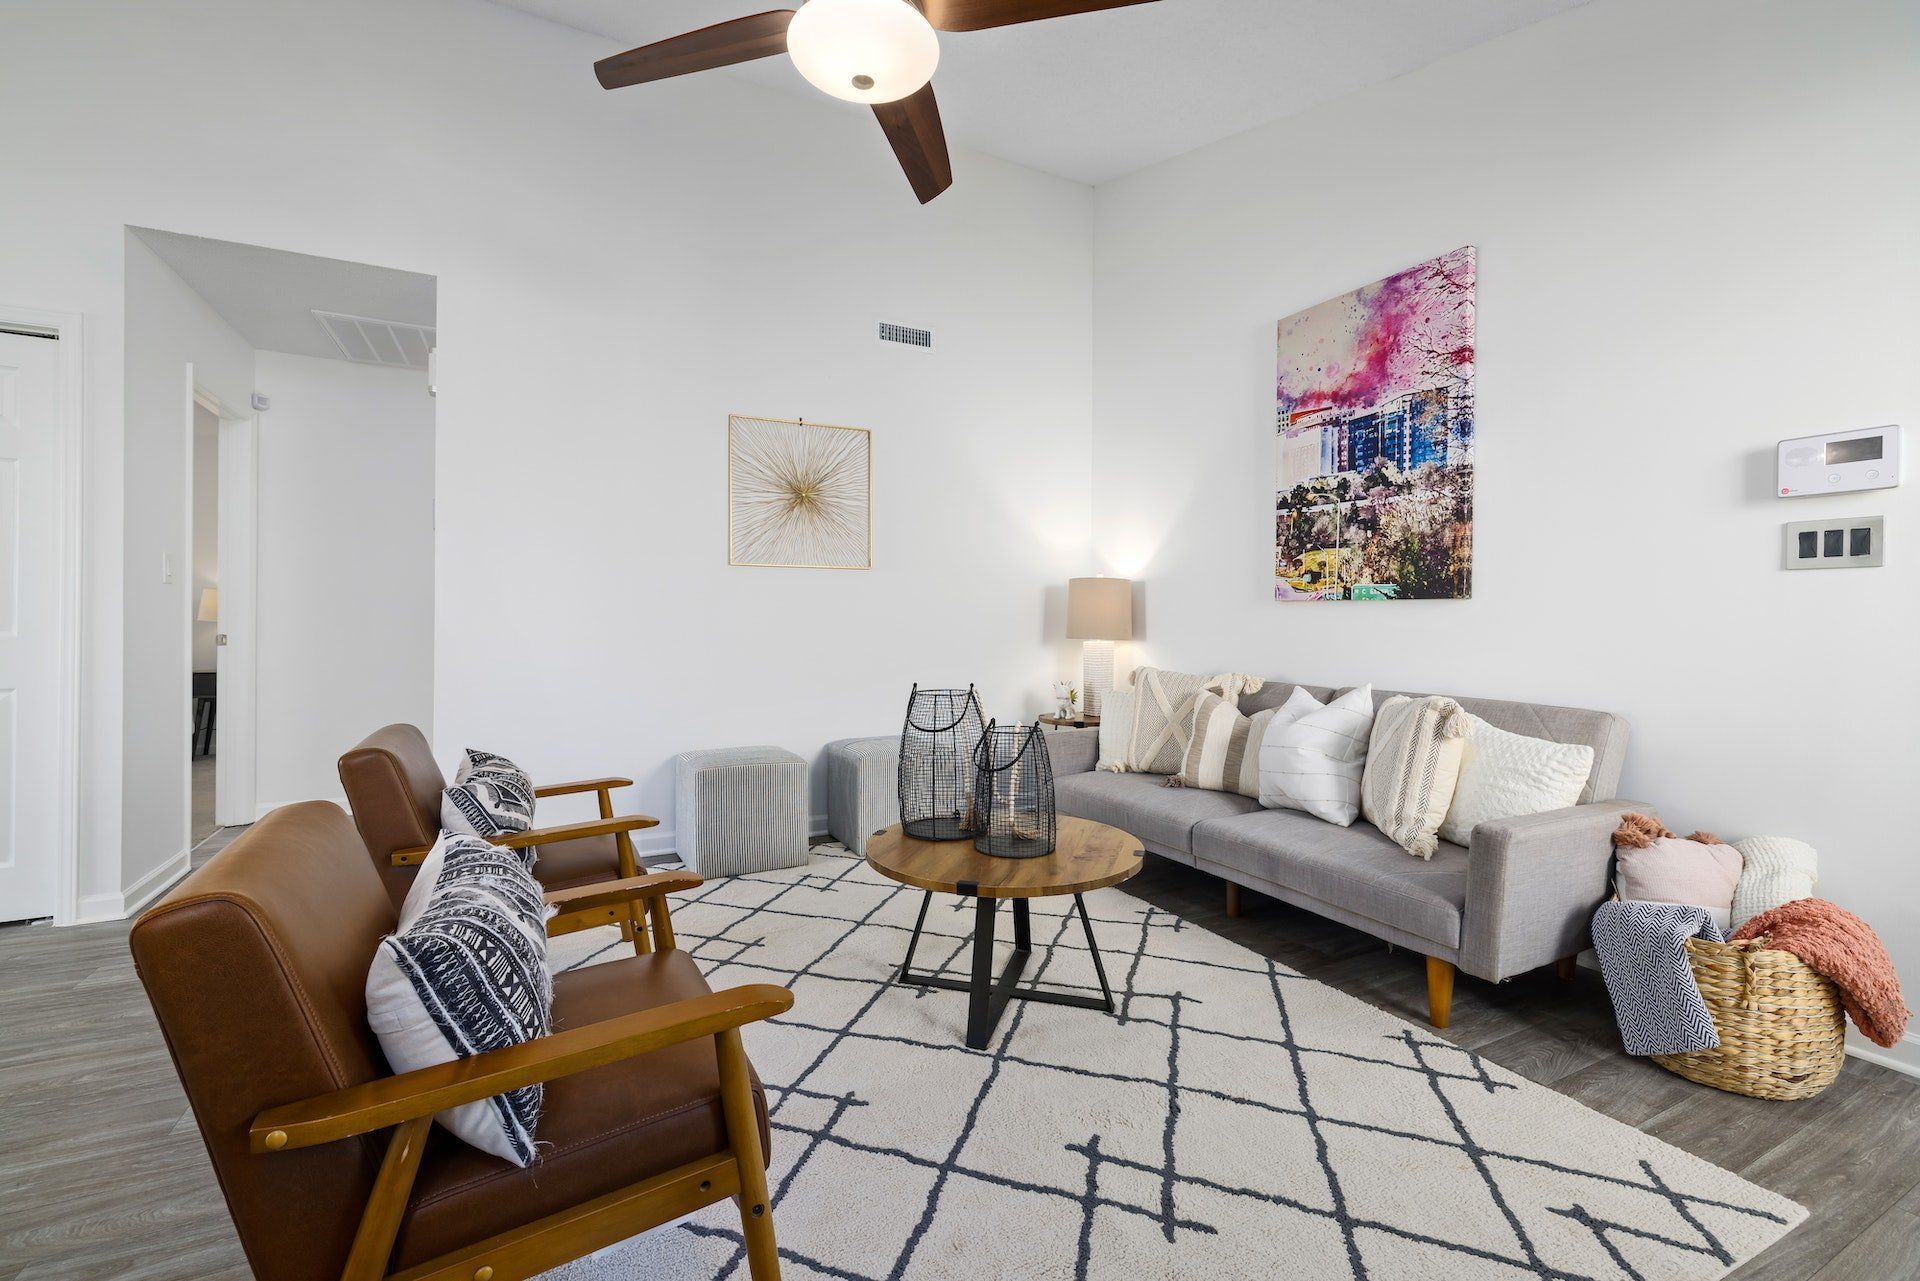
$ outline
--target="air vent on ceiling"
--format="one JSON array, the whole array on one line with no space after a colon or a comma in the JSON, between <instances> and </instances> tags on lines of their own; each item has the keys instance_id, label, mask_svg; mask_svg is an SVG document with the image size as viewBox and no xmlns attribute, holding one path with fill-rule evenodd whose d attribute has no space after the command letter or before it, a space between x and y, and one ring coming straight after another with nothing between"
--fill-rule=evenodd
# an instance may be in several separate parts
<instances>
[{"instance_id":1,"label":"air vent on ceiling","mask_svg":"<svg viewBox=\"0 0 1920 1281\"><path fill-rule=\"evenodd\" d=\"M933 335L931 330L910 327L887 322L878 322L878 337L882 341L929 349L933 346Z\"/></svg>"},{"instance_id":2,"label":"air vent on ceiling","mask_svg":"<svg viewBox=\"0 0 1920 1281\"><path fill-rule=\"evenodd\" d=\"M335 313L313 309L312 313L326 331L345 359L354 362L423 370L428 368L428 353L436 346L436 328L429 326Z\"/></svg>"}]
</instances>

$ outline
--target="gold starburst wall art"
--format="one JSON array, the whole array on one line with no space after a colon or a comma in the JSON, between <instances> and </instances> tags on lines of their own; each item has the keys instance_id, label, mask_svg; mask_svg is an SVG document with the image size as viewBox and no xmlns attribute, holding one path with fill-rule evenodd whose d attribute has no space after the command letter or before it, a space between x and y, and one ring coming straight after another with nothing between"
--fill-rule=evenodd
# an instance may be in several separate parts
<instances>
[{"instance_id":1,"label":"gold starburst wall art","mask_svg":"<svg viewBox=\"0 0 1920 1281\"><path fill-rule=\"evenodd\" d=\"M738 566L846 569L871 569L871 433L864 429L734 415L728 420L728 485L729 563Z\"/></svg>"}]
</instances>

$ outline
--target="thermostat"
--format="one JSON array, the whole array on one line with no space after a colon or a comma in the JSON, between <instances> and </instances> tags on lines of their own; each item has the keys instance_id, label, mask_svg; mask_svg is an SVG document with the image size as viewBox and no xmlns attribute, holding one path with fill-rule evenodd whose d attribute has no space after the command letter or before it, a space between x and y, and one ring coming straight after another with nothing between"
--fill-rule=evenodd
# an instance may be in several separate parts
<instances>
[{"instance_id":1,"label":"thermostat","mask_svg":"<svg viewBox=\"0 0 1920 1281\"><path fill-rule=\"evenodd\" d=\"M1901 428L1895 425L1877 427L1780 441L1777 450L1777 493L1783 497L1819 495L1894 487L1901 483Z\"/></svg>"}]
</instances>

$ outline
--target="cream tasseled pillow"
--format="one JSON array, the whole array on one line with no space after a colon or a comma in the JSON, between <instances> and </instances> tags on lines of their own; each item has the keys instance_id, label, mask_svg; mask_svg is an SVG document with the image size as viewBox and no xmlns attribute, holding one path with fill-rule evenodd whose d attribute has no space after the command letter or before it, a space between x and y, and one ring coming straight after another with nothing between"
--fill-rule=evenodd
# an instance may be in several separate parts
<instances>
[{"instance_id":1,"label":"cream tasseled pillow","mask_svg":"<svg viewBox=\"0 0 1920 1281\"><path fill-rule=\"evenodd\" d=\"M1442 697L1412 698L1394 695L1377 709L1362 781L1362 814L1385 834L1417 858L1430 859L1437 850L1439 828L1445 818L1455 790L1463 751L1466 715L1454 700Z\"/></svg>"},{"instance_id":2,"label":"cream tasseled pillow","mask_svg":"<svg viewBox=\"0 0 1920 1281\"><path fill-rule=\"evenodd\" d=\"M1218 692L1229 704L1237 706L1240 695L1257 691L1263 685L1262 679L1234 673L1208 677L1153 668L1142 668L1135 671L1133 721L1125 763L1128 770L1170 775L1180 771L1190 739L1195 703L1203 689Z\"/></svg>"},{"instance_id":3,"label":"cream tasseled pillow","mask_svg":"<svg viewBox=\"0 0 1920 1281\"><path fill-rule=\"evenodd\" d=\"M1595 752L1591 746L1562 743L1520 735L1497 728L1480 718L1463 712L1467 725L1457 785L1439 835L1443 840L1467 846L1475 826L1483 822L1541 813L1576 805L1591 771Z\"/></svg>"}]
</instances>

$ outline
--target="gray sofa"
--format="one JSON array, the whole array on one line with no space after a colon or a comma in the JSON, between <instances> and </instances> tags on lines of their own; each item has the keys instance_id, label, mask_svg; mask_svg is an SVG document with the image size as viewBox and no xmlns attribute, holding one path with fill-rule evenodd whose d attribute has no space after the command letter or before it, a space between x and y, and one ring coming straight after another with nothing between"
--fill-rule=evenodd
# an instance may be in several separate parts
<instances>
[{"instance_id":1,"label":"gray sofa","mask_svg":"<svg viewBox=\"0 0 1920 1281\"><path fill-rule=\"evenodd\" d=\"M1231 793L1166 786L1162 775L1097 772L1098 729L1062 730L1046 735L1054 764L1059 812L1115 825L1137 836L1151 852L1210 872L1227 880L1229 912L1237 915L1238 887L1245 886L1426 955L1431 1022L1446 1028L1455 969L1495 982L1558 961L1569 976L1573 958L1588 945L1591 913L1607 893L1614 830L1622 813L1647 807L1614 799L1625 754L1627 723L1610 713L1529 703L1458 698L1464 709L1511 733L1594 747L1596 761L1578 805L1564 810L1478 825L1467 848L1443 842L1431 861L1416 860L1363 819L1344 829L1299 811L1262 809L1255 800ZM1283 704L1296 686L1275 680L1240 701L1246 715ZM1307 685L1323 702L1340 691ZM1394 691L1376 691L1376 706Z\"/></svg>"}]
</instances>

